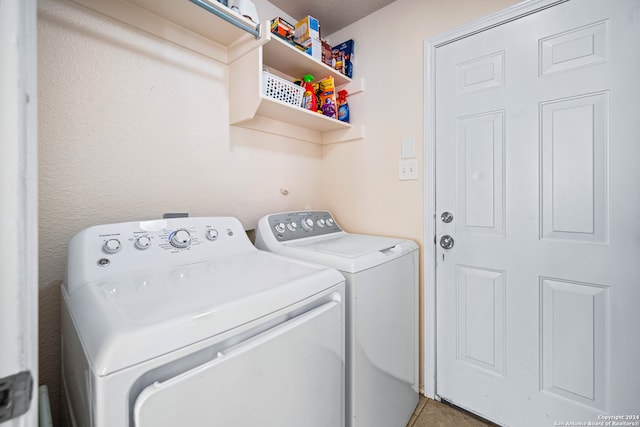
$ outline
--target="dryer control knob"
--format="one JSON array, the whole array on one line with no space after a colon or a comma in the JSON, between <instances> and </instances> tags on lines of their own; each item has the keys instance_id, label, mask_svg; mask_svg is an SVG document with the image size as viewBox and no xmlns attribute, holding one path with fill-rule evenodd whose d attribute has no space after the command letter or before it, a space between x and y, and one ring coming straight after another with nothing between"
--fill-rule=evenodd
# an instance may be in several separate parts
<instances>
[{"instance_id":1,"label":"dryer control knob","mask_svg":"<svg viewBox=\"0 0 640 427\"><path fill-rule=\"evenodd\" d=\"M334 220L332 218L328 218L326 221L327 226L331 226L330 227L334 225Z\"/></svg>"},{"instance_id":2,"label":"dryer control knob","mask_svg":"<svg viewBox=\"0 0 640 427\"><path fill-rule=\"evenodd\" d=\"M321 218L322 219L318 219L316 223L318 227L320 227L321 228L325 226L325 220Z\"/></svg>"},{"instance_id":3,"label":"dryer control knob","mask_svg":"<svg viewBox=\"0 0 640 427\"><path fill-rule=\"evenodd\" d=\"M208 229L206 232L206 236L209 240L213 241L217 239L219 234L218 235L218 231L215 229Z\"/></svg>"},{"instance_id":4,"label":"dryer control knob","mask_svg":"<svg viewBox=\"0 0 640 427\"><path fill-rule=\"evenodd\" d=\"M148 236L144 235L137 238L134 243L136 248L142 250L149 248L151 244L151 240Z\"/></svg>"},{"instance_id":5,"label":"dryer control knob","mask_svg":"<svg viewBox=\"0 0 640 427\"><path fill-rule=\"evenodd\" d=\"M188 230L183 229L179 229L172 233L170 237L170 241L171 245L177 248L186 248L190 246L191 242L191 236Z\"/></svg>"},{"instance_id":6,"label":"dryer control knob","mask_svg":"<svg viewBox=\"0 0 640 427\"><path fill-rule=\"evenodd\" d=\"M297 223L296 222L292 222L288 224L287 223L287 228L292 232L296 231L297 227Z\"/></svg>"},{"instance_id":7,"label":"dryer control knob","mask_svg":"<svg viewBox=\"0 0 640 427\"><path fill-rule=\"evenodd\" d=\"M103 248L104 252L111 254L118 252L121 248L121 242L117 239L109 239L104 243Z\"/></svg>"},{"instance_id":8,"label":"dryer control knob","mask_svg":"<svg viewBox=\"0 0 640 427\"><path fill-rule=\"evenodd\" d=\"M307 231L311 231L313 228L314 223L312 219L311 218L307 218L302 221L302 225L303 229Z\"/></svg>"},{"instance_id":9,"label":"dryer control knob","mask_svg":"<svg viewBox=\"0 0 640 427\"><path fill-rule=\"evenodd\" d=\"M281 233L283 233L285 230L285 224L281 222L277 224L276 224L274 228L275 228L276 232Z\"/></svg>"}]
</instances>

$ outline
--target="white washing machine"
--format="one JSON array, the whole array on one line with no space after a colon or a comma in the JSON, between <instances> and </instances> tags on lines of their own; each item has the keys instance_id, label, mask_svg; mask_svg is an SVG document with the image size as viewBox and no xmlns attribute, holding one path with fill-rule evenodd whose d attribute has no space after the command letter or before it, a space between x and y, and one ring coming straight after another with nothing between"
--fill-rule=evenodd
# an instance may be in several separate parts
<instances>
[{"instance_id":1,"label":"white washing machine","mask_svg":"<svg viewBox=\"0 0 640 427\"><path fill-rule=\"evenodd\" d=\"M63 380L71 425L85 427L162 426L222 426L323 427L344 425L344 277L333 269L260 251L252 245L238 219L215 217L211 218L183 218L93 226L79 233L70 241L67 274L63 288L62 330Z\"/></svg>"},{"instance_id":2,"label":"white washing machine","mask_svg":"<svg viewBox=\"0 0 640 427\"><path fill-rule=\"evenodd\" d=\"M406 425L412 415L418 400L418 248L415 242L409 240L348 233L342 230L328 211L299 211L267 215L259 221L256 237L256 246L260 249L337 268L346 278L347 348L346 381L346 425L352 427L401 427Z\"/></svg>"}]
</instances>

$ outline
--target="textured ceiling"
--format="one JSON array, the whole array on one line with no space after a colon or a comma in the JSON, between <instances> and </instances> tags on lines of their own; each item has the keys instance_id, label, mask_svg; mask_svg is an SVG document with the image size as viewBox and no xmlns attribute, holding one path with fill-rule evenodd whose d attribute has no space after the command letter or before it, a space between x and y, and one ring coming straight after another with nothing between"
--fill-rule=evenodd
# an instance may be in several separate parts
<instances>
[{"instance_id":1,"label":"textured ceiling","mask_svg":"<svg viewBox=\"0 0 640 427\"><path fill-rule=\"evenodd\" d=\"M393 2L395 0L268 0L273 4L291 16L297 19L301 19L308 14L319 20L322 36L325 37L335 32Z\"/></svg>"}]
</instances>

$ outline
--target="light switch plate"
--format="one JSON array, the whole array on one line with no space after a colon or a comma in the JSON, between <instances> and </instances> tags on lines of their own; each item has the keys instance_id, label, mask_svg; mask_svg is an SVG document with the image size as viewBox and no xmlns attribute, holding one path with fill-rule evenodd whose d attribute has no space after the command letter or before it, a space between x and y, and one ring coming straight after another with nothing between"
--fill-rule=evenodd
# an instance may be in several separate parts
<instances>
[{"instance_id":1,"label":"light switch plate","mask_svg":"<svg viewBox=\"0 0 640 427\"><path fill-rule=\"evenodd\" d=\"M418 164L417 159L413 159L404 159L399 161L398 180L418 180Z\"/></svg>"},{"instance_id":2,"label":"light switch plate","mask_svg":"<svg viewBox=\"0 0 640 427\"><path fill-rule=\"evenodd\" d=\"M415 136L403 136L401 143L401 159L407 159L416 158L416 141Z\"/></svg>"}]
</instances>

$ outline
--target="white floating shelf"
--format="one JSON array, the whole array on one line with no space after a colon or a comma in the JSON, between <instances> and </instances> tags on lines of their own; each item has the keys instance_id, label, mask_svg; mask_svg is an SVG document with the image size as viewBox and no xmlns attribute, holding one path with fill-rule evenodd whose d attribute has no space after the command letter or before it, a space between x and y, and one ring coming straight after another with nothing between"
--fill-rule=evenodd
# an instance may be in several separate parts
<instances>
[{"instance_id":1,"label":"white floating shelf","mask_svg":"<svg viewBox=\"0 0 640 427\"><path fill-rule=\"evenodd\" d=\"M267 43L263 45L264 66L276 69L285 74L295 78L302 78L304 74L312 74L316 80L320 80L328 76L334 76L335 86L341 86L350 83L351 79L325 64L316 60L309 55L291 45L277 36L267 33L266 38Z\"/></svg>"},{"instance_id":2,"label":"white floating shelf","mask_svg":"<svg viewBox=\"0 0 640 427\"><path fill-rule=\"evenodd\" d=\"M76 3L160 38L197 52L229 65L229 102L230 124L301 140L322 144L353 140L364 137L364 126L355 126L264 96L262 90L262 69L268 67L291 78L300 78L306 74L312 74L317 81L330 75L334 77L336 89L345 88L352 94L364 90L364 80L355 81L310 56L269 32L270 22L266 21L261 24L259 39L225 19L229 17L252 29L258 29L258 25L215 0L201 0L209 8L226 15L224 19L188 0L71 0Z\"/></svg>"}]
</instances>

